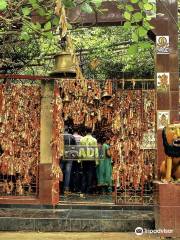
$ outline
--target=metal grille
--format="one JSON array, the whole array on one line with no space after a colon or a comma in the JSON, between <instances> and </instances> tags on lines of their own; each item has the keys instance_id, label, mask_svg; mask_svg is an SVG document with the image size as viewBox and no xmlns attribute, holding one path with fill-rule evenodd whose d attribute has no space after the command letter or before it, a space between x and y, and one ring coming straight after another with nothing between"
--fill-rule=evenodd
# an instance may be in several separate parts
<instances>
[{"instance_id":1,"label":"metal grille","mask_svg":"<svg viewBox=\"0 0 180 240\"><path fill-rule=\"evenodd\" d=\"M37 195L38 189L38 168L40 153L40 101L41 97L40 92L40 88L37 84L33 84L28 80L12 80L10 81L6 80L5 83L0 83L0 145L1 149L0 164L0 196L32 196Z\"/></svg>"},{"instance_id":2,"label":"metal grille","mask_svg":"<svg viewBox=\"0 0 180 240\"><path fill-rule=\"evenodd\" d=\"M80 91L77 84L75 86L74 81L63 80L61 88L65 91L62 95L64 106L64 120L70 119L77 126L83 125L88 126L95 130L94 133L97 140L107 136L109 133L111 136L111 154L113 162L113 178L115 194L114 194L116 204L151 204L153 200L152 198L153 192L152 186L154 169L154 165L156 157L155 134L155 113L156 109L155 102L155 98L154 81L151 79L146 80L120 79L122 80L92 81L88 80L89 97L88 96L80 95ZM83 105L86 110L86 114L83 115L81 110ZM99 99L99 102L93 103L94 99ZM100 118L96 117L98 112L100 112ZM109 97L110 98L101 98L104 96ZM89 118L86 117L89 113Z\"/></svg>"},{"instance_id":3,"label":"metal grille","mask_svg":"<svg viewBox=\"0 0 180 240\"><path fill-rule=\"evenodd\" d=\"M116 204L140 204L149 205L153 203L153 183L156 157L155 124L155 112L156 108L155 99L155 90L125 90L119 92L119 103L122 109L120 113L121 123L121 127L120 132L114 140L114 150L116 153L114 157L115 163L113 169L113 175L115 182L115 200Z\"/></svg>"},{"instance_id":4,"label":"metal grille","mask_svg":"<svg viewBox=\"0 0 180 240\"><path fill-rule=\"evenodd\" d=\"M118 204L143 204L147 205L153 202L152 195L153 191L152 187L153 175L155 166L154 165L156 157L155 134L155 90L143 89L133 82L124 89L123 81L121 81L123 89L119 90L120 87L116 84L113 86L114 92L115 106L112 114L114 138L113 141L113 158L114 164L113 171L113 175L115 190L115 202ZM25 84L23 80L13 80L13 81L0 84L0 141L0 196L22 196L37 195L38 191L38 169L40 149L40 86L36 84ZM60 119L55 122L59 125L54 128L58 130L58 134L64 119ZM116 125L119 121L119 113L120 115L120 127L117 131ZM57 134L53 134L55 140ZM54 160L58 157L54 154Z\"/></svg>"}]
</instances>

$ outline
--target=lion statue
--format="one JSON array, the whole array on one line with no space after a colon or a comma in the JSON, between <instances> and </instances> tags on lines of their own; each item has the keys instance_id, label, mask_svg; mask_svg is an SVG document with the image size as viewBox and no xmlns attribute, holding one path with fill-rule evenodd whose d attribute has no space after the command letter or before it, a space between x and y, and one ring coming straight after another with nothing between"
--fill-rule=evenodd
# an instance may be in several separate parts
<instances>
[{"instance_id":1,"label":"lion statue","mask_svg":"<svg viewBox=\"0 0 180 240\"><path fill-rule=\"evenodd\" d=\"M180 180L180 123L176 124L171 124L164 128L162 134L164 149L165 153L167 156L165 160L162 163L160 167L160 169L161 179L166 181L169 182L174 180L179 182Z\"/></svg>"}]
</instances>

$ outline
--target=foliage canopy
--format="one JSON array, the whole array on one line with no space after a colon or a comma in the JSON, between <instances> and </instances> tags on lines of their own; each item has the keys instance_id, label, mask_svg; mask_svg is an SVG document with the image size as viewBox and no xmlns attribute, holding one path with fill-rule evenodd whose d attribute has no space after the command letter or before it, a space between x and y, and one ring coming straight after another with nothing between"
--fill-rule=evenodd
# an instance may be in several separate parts
<instances>
[{"instance_id":1,"label":"foliage canopy","mask_svg":"<svg viewBox=\"0 0 180 240\"><path fill-rule=\"evenodd\" d=\"M85 29L78 29L72 32L73 41L76 47L76 51L80 54L81 62L84 75L88 78L100 79L113 78L124 78L133 77L137 78L142 77L146 77L153 78L154 74L154 45L151 41L147 39L140 42L141 46L142 47L138 47L138 43L130 46L137 46L138 51L139 52L132 54L128 54L132 49L128 47L131 43L131 39L130 36L134 29L133 27L125 30L122 26L116 26L112 27L95 28Z\"/></svg>"},{"instance_id":2,"label":"foliage canopy","mask_svg":"<svg viewBox=\"0 0 180 240\"><path fill-rule=\"evenodd\" d=\"M95 77L99 78L108 77L112 77L119 72L127 71L131 72L136 71L138 76L142 76L145 73L149 75L153 75L152 44L147 39L147 32L153 28L149 22L154 16L155 8L151 0L132 0L128 1L117 1L119 5L119 10L123 9L123 14L126 21L122 31L122 27L100 28L81 31L73 31L72 35L78 52L87 47L88 54L85 55L84 72L88 77ZM59 32L58 28L59 24L59 17L54 14L54 10L56 5L60 0L55 1L49 0L24 0L20 1L16 0L11 1L5 0L0 0L0 55L1 61L0 66L1 72L19 72L20 69L29 73L39 73L46 74L47 69L52 69L53 65L50 55L60 50L59 39ZM90 13L93 11L101 11L99 7L101 6L103 0L62 0L66 8L72 8L76 6L80 6L81 10ZM146 62L141 64L136 61L138 55ZM89 67L92 62L100 62L96 68ZM84 44L79 40L83 38ZM74 27L70 27L70 31L73 30ZM94 35L94 39L88 36ZM123 45L123 41L129 42ZM113 75L112 69L116 69ZM122 49L119 49L119 42ZM107 36L104 39L103 35ZM138 8L138 10L133 11Z\"/></svg>"}]
</instances>

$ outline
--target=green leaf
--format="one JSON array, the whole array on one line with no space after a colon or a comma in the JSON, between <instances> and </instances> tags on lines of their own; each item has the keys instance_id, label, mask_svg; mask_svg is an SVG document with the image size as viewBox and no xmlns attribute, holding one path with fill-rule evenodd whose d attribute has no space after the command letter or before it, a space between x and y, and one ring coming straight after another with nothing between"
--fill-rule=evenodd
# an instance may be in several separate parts
<instances>
[{"instance_id":1,"label":"green leaf","mask_svg":"<svg viewBox=\"0 0 180 240\"><path fill-rule=\"evenodd\" d=\"M36 4L32 4L33 9L35 9L35 10L40 8L40 6L39 5L35 3Z\"/></svg>"},{"instance_id":2,"label":"green leaf","mask_svg":"<svg viewBox=\"0 0 180 240\"><path fill-rule=\"evenodd\" d=\"M136 12L138 13L133 14L133 20L136 22L138 22L142 20L143 18L142 14L140 12Z\"/></svg>"},{"instance_id":3,"label":"green leaf","mask_svg":"<svg viewBox=\"0 0 180 240\"><path fill-rule=\"evenodd\" d=\"M67 28L70 30L74 29L73 28L71 24L69 23L67 23Z\"/></svg>"},{"instance_id":4,"label":"green leaf","mask_svg":"<svg viewBox=\"0 0 180 240\"><path fill-rule=\"evenodd\" d=\"M63 0L62 2L66 8L70 8L75 7L74 1L70 0Z\"/></svg>"},{"instance_id":5,"label":"green leaf","mask_svg":"<svg viewBox=\"0 0 180 240\"><path fill-rule=\"evenodd\" d=\"M151 26L149 22L148 21L147 22L145 18L143 21L143 26L148 29L150 29L150 25Z\"/></svg>"},{"instance_id":6,"label":"green leaf","mask_svg":"<svg viewBox=\"0 0 180 240\"><path fill-rule=\"evenodd\" d=\"M136 3L140 0L131 0L132 3Z\"/></svg>"},{"instance_id":7,"label":"green leaf","mask_svg":"<svg viewBox=\"0 0 180 240\"><path fill-rule=\"evenodd\" d=\"M31 4L37 4L37 0L29 0L27 1Z\"/></svg>"},{"instance_id":8,"label":"green leaf","mask_svg":"<svg viewBox=\"0 0 180 240\"><path fill-rule=\"evenodd\" d=\"M50 40L54 38L53 33L51 32L46 32L44 35Z\"/></svg>"},{"instance_id":9,"label":"green leaf","mask_svg":"<svg viewBox=\"0 0 180 240\"><path fill-rule=\"evenodd\" d=\"M150 49L152 47L151 43L147 42L139 42L139 44L140 48L145 49Z\"/></svg>"},{"instance_id":10,"label":"green leaf","mask_svg":"<svg viewBox=\"0 0 180 240\"><path fill-rule=\"evenodd\" d=\"M132 19L131 18L131 14L129 12L125 11L124 14L124 18L128 20Z\"/></svg>"},{"instance_id":11,"label":"green leaf","mask_svg":"<svg viewBox=\"0 0 180 240\"><path fill-rule=\"evenodd\" d=\"M154 17L151 15L147 15L146 18L147 21L149 21Z\"/></svg>"},{"instance_id":12,"label":"green leaf","mask_svg":"<svg viewBox=\"0 0 180 240\"><path fill-rule=\"evenodd\" d=\"M102 0L92 0L90 1L96 5L96 7L100 7L102 3Z\"/></svg>"},{"instance_id":13,"label":"green leaf","mask_svg":"<svg viewBox=\"0 0 180 240\"><path fill-rule=\"evenodd\" d=\"M144 9L147 11L149 11L153 9L153 8L152 4L147 3L145 4L144 5Z\"/></svg>"},{"instance_id":14,"label":"green leaf","mask_svg":"<svg viewBox=\"0 0 180 240\"><path fill-rule=\"evenodd\" d=\"M37 22L37 23L34 24L34 28L37 30L41 30L41 24Z\"/></svg>"},{"instance_id":15,"label":"green leaf","mask_svg":"<svg viewBox=\"0 0 180 240\"><path fill-rule=\"evenodd\" d=\"M28 41L30 38L29 34L26 32L21 32L20 39L23 40Z\"/></svg>"},{"instance_id":16,"label":"green leaf","mask_svg":"<svg viewBox=\"0 0 180 240\"><path fill-rule=\"evenodd\" d=\"M51 23L49 20L44 26L44 30L48 30L47 31L51 30L51 26L52 28Z\"/></svg>"},{"instance_id":17,"label":"green leaf","mask_svg":"<svg viewBox=\"0 0 180 240\"><path fill-rule=\"evenodd\" d=\"M121 10L124 9L124 5L123 4L119 4L118 3L117 8Z\"/></svg>"},{"instance_id":18,"label":"green leaf","mask_svg":"<svg viewBox=\"0 0 180 240\"><path fill-rule=\"evenodd\" d=\"M130 29L131 27L131 23L127 21L128 22L125 22L123 27L126 29Z\"/></svg>"},{"instance_id":19,"label":"green leaf","mask_svg":"<svg viewBox=\"0 0 180 240\"><path fill-rule=\"evenodd\" d=\"M32 31L31 28L34 30L36 29L36 24L32 22L30 22L30 26L31 26L29 30ZM28 29L28 28L27 27L27 29Z\"/></svg>"},{"instance_id":20,"label":"green leaf","mask_svg":"<svg viewBox=\"0 0 180 240\"><path fill-rule=\"evenodd\" d=\"M137 53L138 49L138 45L136 44L131 45L128 49L127 53L129 54L127 55L133 55Z\"/></svg>"},{"instance_id":21,"label":"green leaf","mask_svg":"<svg viewBox=\"0 0 180 240\"><path fill-rule=\"evenodd\" d=\"M26 16L30 14L31 10L31 9L27 7L23 7L25 8L22 8L22 12L24 16Z\"/></svg>"},{"instance_id":22,"label":"green leaf","mask_svg":"<svg viewBox=\"0 0 180 240\"><path fill-rule=\"evenodd\" d=\"M28 2L32 5L33 9L40 9L41 7L39 5L37 0L28 0Z\"/></svg>"},{"instance_id":23,"label":"green leaf","mask_svg":"<svg viewBox=\"0 0 180 240\"><path fill-rule=\"evenodd\" d=\"M140 9L144 9L144 4L141 2L139 2L138 5Z\"/></svg>"},{"instance_id":24,"label":"green leaf","mask_svg":"<svg viewBox=\"0 0 180 240\"><path fill-rule=\"evenodd\" d=\"M87 13L92 13L93 11L92 7L89 5L89 4L85 3L81 6L81 10Z\"/></svg>"},{"instance_id":25,"label":"green leaf","mask_svg":"<svg viewBox=\"0 0 180 240\"><path fill-rule=\"evenodd\" d=\"M138 36L136 32L132 32L132 39L134 42L138 42L139 38L138 40Z\"/></svg>"},{"instance_id":26,"label":"green leaf","mask_svg":"<svg viewBox=\"0 0 180 240\"><path fill-rule=\"evenodd\" d=\"M5 10L7 7L7 1L5 0L1 0L0 3L0 10Z\"/></svg>"},{"instance_id":27,"label":"green leaf","mask_svg":"<svg viewBox=\"0 0 180 240\"><path fill-rule=\"evenodd\" d=\"M144 27L140 26L138 29L139 36L142 37L146 36L147 35L147 31Z\"/></svg>"},{"instance_id":28,"label":"green leaf","mask_svg":"<svg viewBox=\"0 0 180 240\"><path fill-rule=\"evenodd\" d=\"M143 27L148 30L153 29L154 29L154 25L153 27L149 22L145 20L144 22L143 20Z\"/></svg>"},{"instance_id":29,"label":"green leaf","mask_svg":"<svg viewBox=\"0 0 180 240\"><path fill-rule=\"evenodd\" d=\"M52 24L56 26L60 25L59 24L59 17L55 16L52 21Z\"/></svg>"},{"instance_id":30,"label":"green leaf","mask_svg":"<svg viewBox=\"0 0 180 240\"><path fill-rule=\"evenodd\" d=\"M45 10L42 8L38 8L38 10L37 11L40 16L45 16L46 14Z\"/></svg>"},{"instance_id":31,"label":"green leaf","mask_svg":"<svg viewBox=\"0 0 180 240\"><path fill-rule=\"evenodd\" d=\"M131 11L129 12L134 11L134 7L133 6L128 4L127 6L126 4L126 10Z\"/></svg>"}]
</instances>

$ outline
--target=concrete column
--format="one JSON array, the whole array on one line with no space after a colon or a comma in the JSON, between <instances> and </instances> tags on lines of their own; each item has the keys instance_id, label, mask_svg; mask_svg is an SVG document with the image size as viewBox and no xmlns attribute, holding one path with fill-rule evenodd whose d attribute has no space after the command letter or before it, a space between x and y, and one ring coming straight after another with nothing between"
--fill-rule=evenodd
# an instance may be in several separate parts
<instances>
[{"instance_id":1,"label":"concrete column","mask_svg":"<svg viewBox=\"0 0 180 240\"><path fill-rule=\"evenodd\" d=\"M156 81L157 86L157 73L169 73L169 85L167 91L162 91L157 88L157 155L157 163L159 169L161 162L166 158L164 151L162 140L162 129L158 128L159 117L162 112L169 114L169 123L173 123L179 119L179 79L178 56L178 31L177 24L178 20L177 15L177 1L166 0L168 1L157 1L157 11L160 15L157 17L154 31L157 36L169 36L169 54L156 54L156 71L155 75Z\"/></svg>"},{"instance_id":2,"label":"concrete column","mask_svg":"<svg viewBox=\"0 0 180 240\"><path fill-rule=\"evenodd\" d=\"M52 139L52 129L53 125L52 110L52 104L54 92L54 81L42 81L41 86L41 97L42 95L41 102L41 122L40 127L41 125L40 138L40 163L43 164L51 164L52 162L52 149L50 144Z\"/></svg>"},{"instance_id":3,"label":"concrete column","mask_svg":"<svg viewBox=\"0 0 180 240\"><path fill-rule=\"evenodd\" d=\"M54 204L54 196L55 196L53 191L55 183L57 186L57 192L58 198L56 195L57 202L58 202L59 197L59 193L58 188L59 182L55 181L52 177L51 173L53 172L51 171L52 165L52 150L51 143L52 139L53 119L53 107L52 102L54 98L54 80L50 80L52 81L42 81L41 84L41 96L42 94L41 103L41 119L40 140L40 155L39 176L39 200L41 204Z\"/></svg>"},{"instance_id":4,"label":"concrete column","mask_svg":"<svg viewBox=\"0 0 180 240\"><path fill-rule=\"evenodd\" d=\"M157 12L161 14L157 23L156 30L156 36L169 36L169 54L156 54L156 72L164 73L162 72L169 73L169 85L167 90L163 92L157 87L157 123L158 121L158 113L167 112L169 113L169 124L179 120L179 79L178 56L178 29L177 24L178 20L177 15L177 1L167 0L157 1ZM178 184L166 183L155 183L155 221L156 229L169 229L173 232L168 232L160 233L159 237L160 236L169 237L178 237L180 233L180 220L179 216L180 208L180 187ZM164 149L162 141L162 129L158 128L158 123L157 126L157 163L159 167L163 160L167 157L164 152Z\"/></svg>"}]
</instances>

